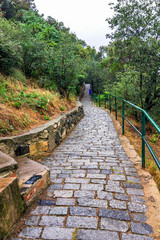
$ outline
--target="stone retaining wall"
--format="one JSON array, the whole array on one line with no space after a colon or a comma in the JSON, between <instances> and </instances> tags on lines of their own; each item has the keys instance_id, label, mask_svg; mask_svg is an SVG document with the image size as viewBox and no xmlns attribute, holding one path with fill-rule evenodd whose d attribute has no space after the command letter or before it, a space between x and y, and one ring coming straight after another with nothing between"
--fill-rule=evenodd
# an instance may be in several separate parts
<instances>
[{"instance_id":1,"label":"stone retaining wall","mask_svg":"<svg viewBox=\"0 0 160 240\"><path fill-rule=\"evenodd\" d=\"M18 136L0 138L0 151L4 152L12 157L24 155L28 155L29 157L33 159L37 159L45 155L49 152L53 151L54 148L59 145L62 140L71 132L84 115L83 106L80 102L77 102L76 107L72 110L48 122L42 126L33 129L28 132Z\"/></svg>"}]
</instances>

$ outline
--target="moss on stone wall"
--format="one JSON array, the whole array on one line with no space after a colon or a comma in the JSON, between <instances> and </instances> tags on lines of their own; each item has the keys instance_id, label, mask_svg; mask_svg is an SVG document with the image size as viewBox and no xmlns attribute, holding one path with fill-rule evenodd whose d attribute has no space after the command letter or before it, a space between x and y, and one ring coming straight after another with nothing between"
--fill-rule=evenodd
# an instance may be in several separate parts
<instances>
[{"instance_id":1,"label":"moss on stone wall","mask_svg":"<svg viewBox=\"0 0 160 240\"><path fill-rule=\"evenodd\" d=\"M3 188L0 193L0 239L3 239L7 234L10 229L15 222L20 216L23 211L23 203L20 192L18 184L18 180L15 178L7 178L4 181L3 179L1 180L6 182L6 187ZM7 181L8 179L8 183Z\"/></svg>"}]
</instances>

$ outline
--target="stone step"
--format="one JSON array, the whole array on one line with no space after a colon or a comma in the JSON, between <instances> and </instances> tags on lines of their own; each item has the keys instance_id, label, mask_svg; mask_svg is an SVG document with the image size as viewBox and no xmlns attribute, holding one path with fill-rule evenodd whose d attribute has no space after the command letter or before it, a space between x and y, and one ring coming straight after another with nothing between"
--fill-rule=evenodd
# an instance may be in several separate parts
<instances>
[{"instance_id":1,"label":"stone step","mask_svg":"<svg viewBox=\"0 0 160 240\"><path fill-rule=\"evenodd\" d=\"M26 157L17 157L16 160L18 162L18 166L17 175L19 179L19 185L22 197L24 201L24 202L27 206L31 204L42 192L50 183L50 172L49 168Z\"/></svg>"},{"instance_id":2,"label":"stone step","mask_svg":"<svg viewBox=\"0 0 160 240\"><path fill-rule=\"evenodd\" d=\"M50 172L49 168L26 157L18 157L14 159L5 154L0 151L0 239L4 239L4 238L8 233L11 228L20 216L24 208L32 203L42 192L50 183Z\"/></svg>"},{"instance_id":3,"label":"stone step","mask_svg":"<svg viewBox=\"0 0 160 240\"><path fill-rule=\"evenodd\" d=\"M11 176L14 177L16 176L16 172L18 168L18 163L11 157L7 155L0 151L0 178L9 177Z\"/></svg>"},{"instance_id":4,"label":"stone step","mask_svg":"<svg viewBox=\"0 0 160 240\"><path fill-rule=\"evenodd\" d=\"M18 181L16 177L10 177L8 178L1 178L0 181L0 239L4 239L5 235L6 236L10 229L16 221L20 216L23 211L23 203L21 197L19 188L18 183Z\"/></svg>"}]
</instances>

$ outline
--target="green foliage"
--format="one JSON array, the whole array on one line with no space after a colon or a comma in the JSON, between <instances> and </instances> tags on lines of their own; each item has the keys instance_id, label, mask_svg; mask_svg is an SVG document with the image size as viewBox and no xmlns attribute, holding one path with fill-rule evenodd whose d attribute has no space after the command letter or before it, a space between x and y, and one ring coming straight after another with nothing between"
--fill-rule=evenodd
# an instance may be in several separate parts
<instances>
[{"instance_id":1,"label":"green foliage","mask_svg":"<svg viewBox=\"0 0 160 240\"><path fill-rule=\"evenodd\" d=\"M111 91L113 94L129 101L132 101L134 98L134 103L137 105L139 105L139 94L137 91L136 87L138 83L139 73L135 72L131 67L127 67L126 65L126 68L124 72L117 72L116 77L117 80L114 85ZM141 105L140 107L142 107Z\"/></svg>"},{"instance_id":2,"label":"green foliage","mask_svg":"<svg viewBox=\"0 0 160 240\"><path fill-rule=\"evenodd\" d=\"M0 72L4 74L9 75L12 71L14 67L20 67L21 65L22 60L21 55L21 49L22 51L20 44L17 43L12 37L16 35L17 29L15 24L13 23L10 24L8 21L0 17ZM12 35L10 32L10 31L12 31Z\"/></svg>"},{"instance_id":3,"label":"green foliage","mask_svg":"<svg viewBox=\"0 0 160 240\"><path fill-rule=\"evenodd\" d=\"M72 235L72 240L77 240L78 230L78 228L75 228L75 230Z\"/></svg>"},{"instance_id":4,"label":"green foliage","mask_svg":"<svg viewBox=\"0 0 160 240\"><path fill-rule=\"evenodd\" d=\"M22 71L18 69L14 68L11 75L13 78L19 81L24 83L26 80L26 78Z\"/></svg>"},{"instance_id":5,"label":"green foliage","mask_svg":"<svg viewBox=\"0 0 160 240\"><path fill-rule=\"evenodd\" d=\"M69 94L79 94L82 85L87 74L88 63L93 57L102 58L102 53L105 49L101 49L100 53L96 57L96 50L91 48L90 46L87 46L85 42L77 38L75 34L69 32L69 29L65 27L62 22L58 22L50 16L46 21L41 14L40 16L35 10L34 5L34 1L30 0L19 1L13 0L7 4L7 0L3 0L1 6L1 11L5 17L1 17L0 26L0 72L7 75L11 75L15 79L25 82L27 77L32 78L42 87L60 92L62 96L69 98ZM46 108L46 105L42 103L41 99L37 99L37 107L42 107ZM28 101L31 106L33 104L27 96L24 96L25 100ZM16 99L15 103L20 100ZM5 19L13 19L9 21Z\"/></svg>"},{"instance_id":6,"label":"green foliage","mask_svg":"<svg viewBox=\"0 0 160 240\"><path fill-rule=\"evenodd\" d=\"M50 44L50 46L55 45L58 41L58 32L55 28L53 24L52 27L47 21L42 18L44 17L40 15L36 12L30 11L24 11L23 16L23 20L22 28L24 32L30 33L29 36L33 36L37 38L35 39L43 40L48 43Z\"/></svg>"},{"instance_id":7,"label":"green foliage","mask_svg":"<svg viewBox=\"0 0 160 240\"><path fill-rule=\"evenodd\" d=\"M105 100L105 96L102 94L99 95L100 101L104 101Z\"/></svg>"},{"instance_id":8,"label":"green foliage","mask_svg":"<svg viewBox=\"0 0 160 240\"><path fill-rule=\"evenodd\" d=\"M79 57L78 53L79 49L79 45L77 45L77 39L75 35L71 35L65 32L61 33L60 40L59 44L55 47L54 57L53 61L54 63L53 67L50 71L51 76L54 76L54 81L56 82L59 92L64 96L68 98L70 93L76 93L76 87L79 83L79 81L83 79L78 76L83 75L85 67L84 65L84 61Z\"/></svg>"},{"instance_id":9,"label":"green foliage","mask_svg":"<svg viewBox=\"0 0 160 240\"><path fill-rule=\"evenodd\" d=\"M31 10L36 10L35 3L34 5L34 0L19 0L21 1L13 0L1 0L0 7L0 11L3 16L5 16L6 19L13 19L11 18L21 19L22 15L22 10L28 10L33 9Z\"/></svg>"},{"instance_id":10,"label":"green foliage","mask_svg":"<svg viewBox=\"0 0 160 240\"><path fill-rule=\"evenodd\" d=\"M109 35L106 35L113 41L108 47L108 57L101 62L101 68L108 68L108 69L113 77L112 83L108 80L106 84L106 90L111 88L111 92L117 95L133 102L137 105L149 111L155 107L158 108L158 103L160 99L160 81L159 66L160 60L159 49L160 51L159 42L160 27L159 14L159 5L158 1L150 0L134 0L130 1L126 0L119 0L117 3L112 5L115 13L113 17L107 20L113 32Z\"/></svg>"},{"instance_id":11,"label":"green foliage","mask_svg":"<svg viewBox=\"0 0 160 240\"><path fill-rule=\"evenodd\" d=\"M151 141L153 144L157 142L159 139L159 135L160 134L156 133L152 135Z\"/></svg>"},{"instance_id":12,"label":"green foliage","mask_svg":"<svg viewBox=\"0 0 160 240\"><path fill-rule=\"evenodd\" d=\"M12 125L13 124L10 124L8 120L2 121L1 119L0 122L0 133L5 134L13 131L14 129Z\"/></svg>"},{"instance_id":13,"label":"green foliage","mask_svg":"<svg viewBox=\"0 0 160 240\"><path fill-rule=\"evenodd\" d=\"M45 72L46 66L48 62L47 55L45 55L45 50L46 46L44 42L42 42L39 40L32 38L33 39L29 39L29 41L26 40L23 44L22 42L23 52L23 59L24 59L22 68L24 72L28 77L32 77L37 78Z\"/></svg>"},{"instance_id":14,"label":"green foliage","mask_svg":"<svg viewBox=\"0 0 160 240\"><path fill-rule=\"evenodd\" d=\"M86 82L90 83L92 87L92 92L98 94L104 91L105 86L108 76L109 72L108 69L104 68L102 69L98 61L93 60L88 63L87 72L88 74L86 78Z\"/></svg>"},{"instance_id":15,"label":"green foliage","mask_svg":"<svg viewBox=\"0 0 160 240\"><path fill-rule=\"evenodd\" d=\"M46 113L44 113L44 119L46 120L50 120L50 119L49 115L46 115Z\"/></svg>"},{"instance_id":16,"label":"green foliage","mask_svg":"<svg viewBox=\"0 0 160 240\"><path fill-rule=\"evenodd\" d=\"M78 81L80 86L82 86L84 82L85 78L85 76L83 75L78 75Z\"/></svg>"},{"instance_id":17,"label":"green foliage","mask_svg":"<svg viewBox=\"0 0 160 240\"><path fill-rule=\"evenodd\" d=\"M51 98L44 95L35 93L36 92L25 93L25 92L21 90L20 93L12 93L14 92L10 89L9 82L8 85L5 81L1 80L0 85L0 100L3 99L3 101L7 102L9 101L13 102L13 107L17 108L17 109L21 108L21 106L28 108L29 105L32 109L36 109L47 110L47 107L49 102Z\"/></svg>"},{"instance_id":18,"label":"green foliage","mask_svg":"<svg viewBox=\"0 0 160 240\"><path fill-rule=\"evenodd\" d=\"M20 101L16 101L15 103L14 101L14 107L18 109L21 107L21 102Z\"/></svg>"},{"instance_id":19,"label":"green foliage","mask_svg":"<svg viewBox=\"0 0 160 240\"><path fill-rule=\"evenodd\" d=\"M58 108L62 111L65 111L65 106Z\"/></svg>"},{"instance_id":20,"label":"green foliage","mask_svg":"<svg viewBox=\"0 0 160 240\"><path fill-rule=\"evenodd\" d=\"M6 96L6 91L7 91L6 87L6 83L4 82L0 82L0 94L2 97L2 98Z\"/></svg>"},{"instance_id":21,"label":"green foliage","mask_svg":"<svg viewBox=\"0 0 160 240\"><path fill-rule=\"evenodd\" d=\"M36 99L36 106L39 108L43 108L41 109L47 110L47 106L49 101L49 99L44 96L40 96L39 94L37 101Z\"/></svg>"},{"instance_id":22,"label":"green foliage","mask_svg":"<svg viewBox=\"0 0 160 240\"><path fill-rule=\"evenodd\" d=\"M58 88L56 82L51 78L48 77L50 76L41 76L43 77L39 77L41 78L37 80L39 81L37 81L40 86L46 89L51 90L57 92L58 90Z\"/></svg>"}]
</instances>

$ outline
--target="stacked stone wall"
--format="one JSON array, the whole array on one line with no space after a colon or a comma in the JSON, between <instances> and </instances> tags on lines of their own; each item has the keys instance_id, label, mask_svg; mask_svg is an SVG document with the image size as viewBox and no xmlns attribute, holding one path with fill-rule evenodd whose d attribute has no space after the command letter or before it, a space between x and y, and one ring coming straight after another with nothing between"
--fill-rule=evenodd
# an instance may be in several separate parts
<instances>
[{"instance_id":1,"label":"stacked stone wall","mask_svg":"<svg viewBox=\"0 0 160 240\"><path fill-rule=\"evenodd\" d=\"M55 147L59 145L64 138L71 132L84 115L83 107L81 103L77 101L76 107L72 110L48 122L42 126L35 128L28 132L18 136L0 138L0 151L4 152L12 157L24 155L28 155L29 157L33 159L37 159L43 156L52 151Z\"/></svg>"}]
</instances>

